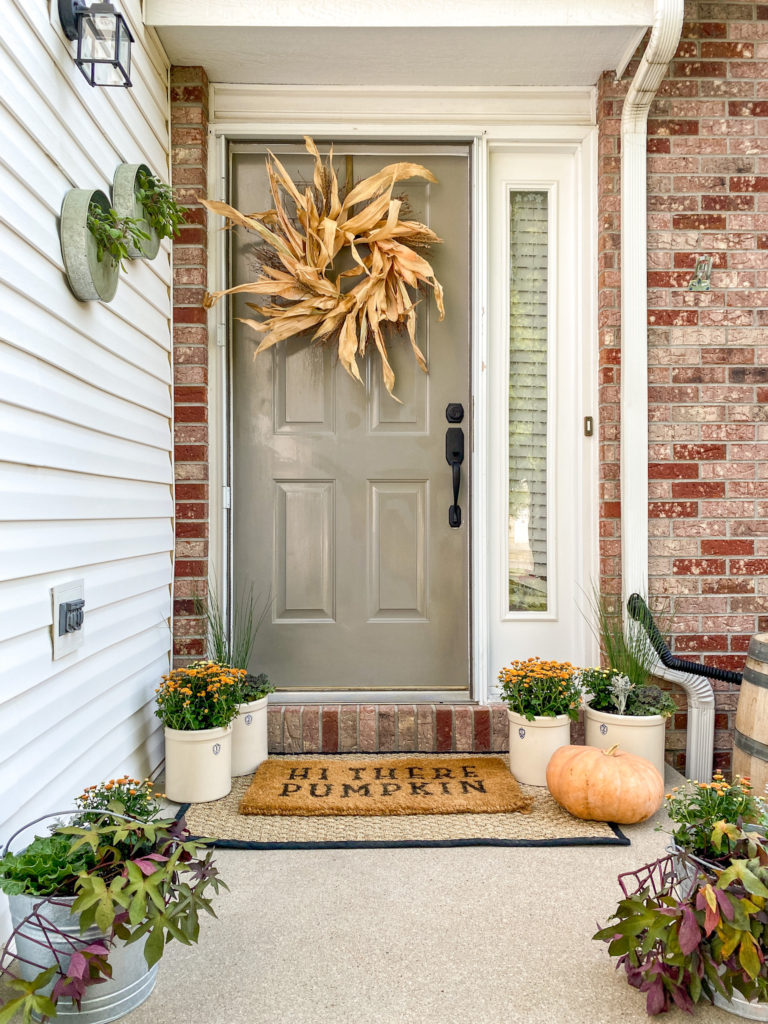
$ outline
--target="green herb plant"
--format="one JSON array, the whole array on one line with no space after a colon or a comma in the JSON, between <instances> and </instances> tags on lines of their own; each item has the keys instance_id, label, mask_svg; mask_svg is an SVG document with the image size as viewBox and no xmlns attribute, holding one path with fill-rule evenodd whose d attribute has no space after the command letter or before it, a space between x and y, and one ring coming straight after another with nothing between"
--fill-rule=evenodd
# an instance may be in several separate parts
<instances>
[{"instance_id":1,"label":"green herb plant","mask_svg":"<svg viewBox=\"0 0 768 1024\"><path fill-rule=\"evenodd\" d=\"M178 204L174 197L172 188L154 176L140 169L136 176L135 194L138 202L142 205L145 219L160 238L178 236L180 226L186 222L187 208Z\"/></svg>"},{"instance_id":2,"label":"green herb plant","mask_svg":"<svg viewBox=\"0 0 768 1024\"><path fill-rule=\"evenodd\" d=\"M96 241L98 262L102 262L106 255L110 256L121 269L125 271L125 262L129 257L128 245L141 250L142 242L149 239L150 235L141 228L141 220L130 217L120 217L114 209L105 210L100 204L90 201L87 217L87 226Z\"/></svg>"},{"instance_id":3,"label":"green herb plant","mask_svg":"<svg viewBox=\"0 0 768 1024\"><path fill-rule=\"evenodd\" d=\"M581 689L576 668L568 662L544 661L536 656L523 661L513 661L509 666L502 669L499 674L501 700L514 712L530 721L537 717L552 717L567 714L573 721L577 720L581 697Z\"/></svg>"}]
</instances>

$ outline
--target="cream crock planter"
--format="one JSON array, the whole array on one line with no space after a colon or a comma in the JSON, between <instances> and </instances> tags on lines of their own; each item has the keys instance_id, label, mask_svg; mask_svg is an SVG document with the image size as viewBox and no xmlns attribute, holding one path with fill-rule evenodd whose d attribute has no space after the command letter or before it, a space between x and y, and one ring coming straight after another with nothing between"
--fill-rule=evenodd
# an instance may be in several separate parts
<instances>
[{"instance_id":1,"label":"cream crock planter","mask_svg":"<svg viewBox=\"0 0 768 1024\"><path fill-rule=\"evenodd\" d=\"M165 790L167 798L178 803L195 803L217 800L227 795L231 788L232 746L232 724L225 727L197 730L176 730L165 726Z\"/></svg>"},{"instance_id":2,"label":"cream crock planter","mask_svg":"<svg viewBox=\"0 0 768 1024\"><path fill-rule=\"evenodd\" d=\"M257 700L239 705L239 716L233 721L232 742L232 776L239 776L251 773L267 758L267 715L268 695Z\"/></svg>"},{"instance_id":3,"label":"cream crock planter","mask_svg":"<svg viewBox=\"0 0 768 1024\"><path fill-rule=\"evenodd\" d=\"M652 763L664 779L665 765L665 747L666 717L659 715L639 716L619 715L592 709L587 705L585 709L585 744L605 750L616 743L624 751L644 758Z\"/></svg>"},{"instance_id":4,"label":"cream crock planter","mask_svg":"<svg viewBox=\"0 0 768 1024\"><path fill-rule=\"evenodd\" d=\"M519 783L546 787L546 767L553 753L560 747L570 744L570 733L571 719L567 714L551 717L536 717L531 721L508 709L509 723L509 754L510 770Z\"/></svg>"}]
</instances>

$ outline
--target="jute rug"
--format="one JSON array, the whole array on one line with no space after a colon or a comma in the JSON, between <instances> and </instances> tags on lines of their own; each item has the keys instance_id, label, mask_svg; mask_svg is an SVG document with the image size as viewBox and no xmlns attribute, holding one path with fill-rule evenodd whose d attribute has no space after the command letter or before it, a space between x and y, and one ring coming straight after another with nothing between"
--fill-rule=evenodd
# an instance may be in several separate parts
<instances>
[{"instance_id":1,"label":"jute rug","mask_svg":"<svg viewBox=\"0 0 768 1024\"><path fill-rule=\"evenodd\" d=\"M439 847L490 846L515 847L615 845L629 846L631 842L616 825L576 819L558 805L544 788L520 786L523 795L534 799L531 813L472 813L365 816L361 815L325 816L241 815L237 810L251 783L251 775L234 779L231 793L220 801L182 806L178 815L184 814L194 836L212 838L216 847L260 850ZM293 764L307 759L299 755L282 755L279 760ZM334 755L334 760L360 760L360 755ZM387 759L410 760L414 755L387 755ZM472 755L473 760L482 761L485 755Z\"/></svg>"},{"instance_id":2,"label":"jute rug","mask_svg":"<svg viewBox=\"0 0 768 1024\"><path fill-rule=\"evenodd\" d=\"M314 816L398 815L531 812L533 800L524 796L505 762L499 757L476 758L470 754L458 757L414 756L406 759L363 755L350 759L308 757L292 763L273 756L259 766L239 807L240 814Z\"/></svg>"}]
</instances>

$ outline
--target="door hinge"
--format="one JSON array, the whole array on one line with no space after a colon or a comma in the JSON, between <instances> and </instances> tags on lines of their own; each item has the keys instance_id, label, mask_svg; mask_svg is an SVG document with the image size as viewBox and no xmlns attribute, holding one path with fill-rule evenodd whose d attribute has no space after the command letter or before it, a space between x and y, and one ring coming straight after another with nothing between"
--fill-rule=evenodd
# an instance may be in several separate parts
<instances>
[{"instance_id":1,"label":"door hinge","mask_svg":"<svg viewBox=\"0 0 768 1024\"><path fill-rule=\"evenodd\" d=\"M594 432L594 422L592 416L585 416L584 419L584 436L588 437L592 437Z\"/></svg>"},{"instance_id":2,"label":"door hinge","mask_svg":"<svg viewBox=\"0 0 768 1024\"><path fill-rule=\"evenodd\" d=\"M231 509L231 488L228 486L222 486L222 509Z\"/></svg>"},{"instance_id":3,"label":"door hinge","mask_svg":"<svg viewBox=\"0 0 768 1024\"><path fill-rule=\"evenodd\" d=\"M226 343L226 323L218 322L216 328L216 342L218 347L225 347Z\"/></svg>"}]
</instances>

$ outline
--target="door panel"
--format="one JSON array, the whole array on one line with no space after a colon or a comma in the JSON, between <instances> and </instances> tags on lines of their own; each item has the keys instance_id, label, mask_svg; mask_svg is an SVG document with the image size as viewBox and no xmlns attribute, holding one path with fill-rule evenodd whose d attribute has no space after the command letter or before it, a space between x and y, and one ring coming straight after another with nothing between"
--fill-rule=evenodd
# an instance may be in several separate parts
<instances>
[{"instance_id":1,"label":"door panel","mask_svg":"<svg viewBox=\"0 0 768 1024\"><path fill-rule=\"evenodd\" d=\"M258 337L235 318L248 315L247 296L233 296L232 393L233 423L233 574L235 594L253 582L257 593L271 592L272 608L257 636L252 669L266 672L279 689L453 689L466 692L469 686L469 549L471 436L470 391L469 149L463 146L371 145L336 149L335 163L341 180L350 172L356 181L399 159L424 163L440 183L405 182L395 191L408 196L413 218L426 222L444 241L429 256L446 293L446 319L439 323L431 292L419 298L417 338L431 369L425 376L415 362L407 337L390 336L387 344L401 406L383 388L379 355L372 350L360 366L364 387L351 379L339 365L334 348L316 346L306 336L278 345L254 358ZM264 167L265 147L238 143L231 153L232 203L241 210L265 210L271 206ZM448 510L452 500L451 472L445 458L446 407L451 401L464 404L465 457L460 498L464 519L459 530L449 527ZM254 278L253 238L237 231L232 238L232 285ZM300 146L271 147L293 177L311 181L313 163Z\"/></svg>"}]
</instances>

